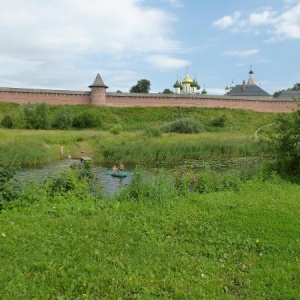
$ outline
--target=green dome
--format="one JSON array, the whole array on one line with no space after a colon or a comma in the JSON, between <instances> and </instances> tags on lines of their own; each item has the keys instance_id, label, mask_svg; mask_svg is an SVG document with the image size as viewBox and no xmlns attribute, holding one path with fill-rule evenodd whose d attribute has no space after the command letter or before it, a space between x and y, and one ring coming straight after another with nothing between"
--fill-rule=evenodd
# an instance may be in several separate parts
<instances>
[{"instance_id":1,"label":"green dome","mask_svg":"<svg viewBox=\"0 0 300 300\"><path fill-rule=\"evenodd\" d=\"M175 84L172 86L175 88L182 88L182 87L178 80L177 80Z\"/></svg>"},{"instance_id":2,"label":"green dome","mask_svg":"<svg viewBox=\"0 0 300 300\"><path fill-rule=\"evenodd\" d=\"M208 92L204 89L206 88L204 88L201 93L201 94L206 95L207 93Z\"/></svg>"},{"instance_id":3,"label":"green dome","mask_svg":"<svg viewBox=\"0 0 300 300\"><path fill-rule=\"evenodd\" d=\"M198 88L198 85L196 81L195 82L195 78L192 83L190 85L191 87L195 87Z\"/></svg>"}]
</instances>

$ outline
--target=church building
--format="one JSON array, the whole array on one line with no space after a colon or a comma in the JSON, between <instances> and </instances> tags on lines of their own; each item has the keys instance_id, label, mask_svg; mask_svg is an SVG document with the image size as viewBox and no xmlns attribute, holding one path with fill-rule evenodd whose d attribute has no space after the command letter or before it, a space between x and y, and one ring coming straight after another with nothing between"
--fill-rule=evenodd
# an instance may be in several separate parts
<instances>
[{"instance_id":1,"label":"church building","mask_svg":"<svg viewBox=\"0 0 300 300\"><path fill-rule=\"evenodd\" d=\"M255 84L254 77L254 73L252 70L252 66L250 66L249 77L247 83L246 83L245 79L241 85L234 85L232 81L230 88L226 87L225 90L225 95L232 96L270 96L268 93Z\"/></svg>"},{"instance_id":2,"label":"church building","mask_svg":"<svg viewBox=\"0 0 300 300\"><path fill-rule=\"evenodd\" d=\"M200 86L197 81L195 77L193 78L195 79L191 79L187 72L186 76L185 76L181 82L178 81L178 78L177 80L173 86L174 88L174 93L177 94L200 94L199 89L200 91ZM207 94L205 87L201 93L202 94Z\"/></svg>"}]
</instances>

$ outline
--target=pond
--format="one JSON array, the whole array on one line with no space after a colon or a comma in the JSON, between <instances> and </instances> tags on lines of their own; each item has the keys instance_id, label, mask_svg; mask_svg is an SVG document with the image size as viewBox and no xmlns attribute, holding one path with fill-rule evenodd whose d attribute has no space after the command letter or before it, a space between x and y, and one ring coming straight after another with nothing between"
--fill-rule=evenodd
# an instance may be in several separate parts
<instances>
[{"instance_id":1,"label":"pond","mask_svg":"<svg viewBox=\"0 0 300 300\"><path fill-rule=\"evenodd\" d=\"M199 171L207 169L215 170L219 172L224 172L230 170L242 170L245 172L251 172L251 170L257 169L261 164L264 159L256 157L245 157L241 158L238 158L226 160L213 160L209 161L193 160L186 160L176 164L166 163L151 165L144 165L140 167L148 174L155 174L159 168L163 168L170 171L181 168L191 169L195 171ZM105 193L111 194L126 186L131 182L136 165L126 165L126 171L128 176L124 178L118 178L108 175L108 171L110 171L111 166L106 164L98 165L92 164L92 171L97 181ZM56 174L63 170L66 170L70 168L71 164L79 162L75 160L68 161L66 160L32 168L24 168L17 172L15 178L23 182L36 181L42 182L44 180L48 177Z\"/></svg>"}]
</instances>

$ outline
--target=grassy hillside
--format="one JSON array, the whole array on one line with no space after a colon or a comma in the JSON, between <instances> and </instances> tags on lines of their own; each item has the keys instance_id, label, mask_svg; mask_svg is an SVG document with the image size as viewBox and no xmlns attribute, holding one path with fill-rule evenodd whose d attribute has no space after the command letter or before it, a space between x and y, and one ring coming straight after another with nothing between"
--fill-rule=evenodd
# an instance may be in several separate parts
<instances>
[{"instance_id":1,"label":"grassy hillside","mask_svg":"<svg viewBox=\"0 0 300 300\"><path fill-rule=\"evenodd\" d=\"M196 108L168 107L148 108L136 107L126 108L104 107L99 107L79 105L69 106L73 116L80 114L85 111L89 111L94 113L99 116L102 122L102 130L108 130L116 125L121 125L125 131L132 131L144 129L148 127L157 127L174 120L188 117L193 118L203 124L207 131L236 132L248 134L252 133L258 128L264 125L274 122L275 114L269 113L264 113L242 110L211 108ZM7 103L0 103L0 121L6 115L13 115L18 106L17 104ZM222 116L226 116L226 120L224 128L211 126L212 121ZM55 115L63 106L50 106L50 119L53 119Z\"/></svg>"},{"instance_id":2,"label":"grassy hillside","mask_svg":"<svg viewBox=\"0 0 300 300\"><path fill-rule=\"evenodd\" d=\"M125 108L99 107L77 105L68 107L74 117L87 111L101 119L101 126L92 130L32 130L0 129L0 163L14 161L18 161L24 164L39 164L61 159L69 153L75 158L81 157L84 150L85 155L91 155L96 162L106 162L122 160L126 162L139 163L170 161L180 161L186 159L215 159L245 156L257 156L268 155L266 148L263 144L254 141L254 132L260 127L274 122L276 115L269 113L262 113L240 110L205 108L183 108L179 107L167 108L143 108L139 107ZM191 118L201 123L203 133L195 134L187 134L165 133L161 135L154 135L160 127L172 121L184 118ZM13 116L14 112L18 108L18 104L0 103L0 119L7 115ZM49 106L50 119L53 120L58 112L64 106ZM60 157L59 150L61 144L65 147L65 155ZM221 127L214 125L220 118L225 120ZM112 131L117 126L119 131Z\"/></svg>"}]
</instances>

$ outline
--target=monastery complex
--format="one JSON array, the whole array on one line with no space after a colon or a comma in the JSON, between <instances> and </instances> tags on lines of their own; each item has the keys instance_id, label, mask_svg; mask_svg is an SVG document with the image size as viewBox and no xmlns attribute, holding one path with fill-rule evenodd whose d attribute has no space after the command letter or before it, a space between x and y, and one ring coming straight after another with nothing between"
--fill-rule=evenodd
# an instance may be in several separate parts
<instances>
[{"instance_id":1,"label":"monastery complex","mask_svg":"<svg viewBox=\"0 0 300 300\"><path fill-rule=\"evenodd\" d=\"M250 69L248 82L244 81L241 85L231 85L230 88L226 87L224 95L209 95L204 88L200 93L200 87L195 79L191 79L187 73L184 79L180 83L178 79L174 85L174 94L150 93L145 94L133 93L115 93L106 91L107 87L98 73L93 83L89 86L90 90L86 91L57 90L47 89L36 89L14 88L0 87L0 102L13 102L22 104L27 103L39 103L43 102L53 105L79 105L79 104L100 106L123 107L130 107L134 106L147 107L168 107L172 106L185 107L199 107L222 108L241 109L265 112L291 112L298 108L297 103L293 97L284 97L274 98L260 88L255 84L252 70Z\"/></svg>"}]
</instances>

